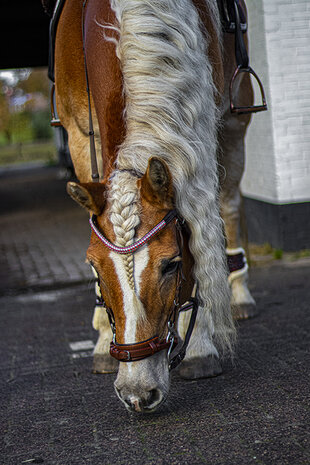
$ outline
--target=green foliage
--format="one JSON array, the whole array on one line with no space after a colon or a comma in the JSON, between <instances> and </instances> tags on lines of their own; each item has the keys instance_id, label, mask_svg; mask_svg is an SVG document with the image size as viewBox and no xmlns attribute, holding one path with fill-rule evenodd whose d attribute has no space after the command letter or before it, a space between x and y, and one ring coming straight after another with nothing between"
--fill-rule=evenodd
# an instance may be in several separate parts
<instances>
[{"instance_id":1,"label":"green foliage","mask_svg":"<svg viewBox=\"0 0 310 465\"><path fill-rule=\"evenodd\" d=\"M43 162L49 165L57 163L58 156L57 155L57 151L55 145L50 141L43 141L41 142L31 142L21 143L21 142L9 145L4 146L0 146L0 166L12 164L24 163L33 162Z\"/></svg>"},{"instance_id":2,"label":"green foliage","mask_svg":"<svg viewBox=\"0 0 310 465\"><path fill-rule=\"evenodd\" d=\"M11 139L11 143L19 143L28 142L33 140L33 134L30 122L30 115L26 112L20 112L18 113L12 113L11 116L10 123Z\"/></svg>"},{"instance_id":3,"label":"green foliage","mask_svg":"<svg viewBox=\"0 0 310 465\"><path fill-rule=\"evenodd\" d=\"M43 110L39 111L33 112L31 114L31 126L34 140L43 140L48 139L52 137L52 129L50 126L50 111L48 110Z\"/></svg>"},{"instance_id":4,"label":"green foliage","mask_svg":"<svg viewBox=\"0 0 310 465\"><path fill-rule=\"evenodd\" d=\"M15 144L24 144L32 141L52 139L53 134L50 125L49 94L50 85L48 81L46 69L25 69L23 70L13 70L10 77L0 74L0 146Z\"/></svg>"},{"instance_id":5,"label":"green foliage","mask_svg":"<svg viewBox=\"0 0 310 465\"><path fill-rule=\"evenodd\" d=\"M283 257L283 250L281 249L274 249L273 254L274 258L277 260L281 260Z\"/></svg>"}]
</instances>

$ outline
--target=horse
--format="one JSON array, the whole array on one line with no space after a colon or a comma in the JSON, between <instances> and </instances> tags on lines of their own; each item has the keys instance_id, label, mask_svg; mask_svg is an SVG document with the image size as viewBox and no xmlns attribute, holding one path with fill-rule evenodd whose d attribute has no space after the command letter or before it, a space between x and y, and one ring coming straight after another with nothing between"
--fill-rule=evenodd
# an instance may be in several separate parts
<instances>
[{"instance_id":1,"label":"horse","mask_svg":"<svg viewBox=\"0 0 310 465\"><path fill-rule=\"evenodd\" d=\"M235 68L233 35L223 33L217 0L66 0L60 14L55 41L55 90L57 111L62 124L67 129L69 146L78 182L68 182L67 192L90 213L91 235L86 258L96 274L98 299L92 323L100 334L94 350L94 373L116 373L115 391L127 409L136 412L154 412L168 396L170 379L171 357L177 353L173 360L181 377L188 379L216 376L222 372L220 358L233 351L236 335L233 318L247 318L255 314L255 302L247 287L248 271L240 234L240 182L244 168L245 147L244 138L251 115L231 115L229 101L229 82ZM249 75L244 73L235 86L234 94L240 103L253 104L253 93ZM93 182L90 164L89 132L93 136L97 150L99 182ZM186 354L177 351L186 339ZM229 275L226 255L232 267ZM89 130L90 114L93 130Z\"/></svg>"}]
</instances>

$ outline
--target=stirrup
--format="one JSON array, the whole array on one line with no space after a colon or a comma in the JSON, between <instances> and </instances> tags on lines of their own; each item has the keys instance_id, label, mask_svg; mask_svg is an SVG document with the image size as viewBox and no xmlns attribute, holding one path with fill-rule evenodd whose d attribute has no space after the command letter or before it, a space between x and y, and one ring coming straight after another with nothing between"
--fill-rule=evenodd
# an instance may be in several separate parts
<instances>
[{"instance_id":1,"label":"stirrup","mask_svg":"<svg viewBox=\"0 0 310 465\"><path fill-rule=\"evenodd\" d=\"M51 107L51 112L52 118L50 122L50 125L53 127L58 127L62 126L60 119L58 117L55 106L54 102L55 96L55 85L54 82L51 88L51 103L50 101Z\"/></svg>"},{"instance_id":2,"label":"stirrup","mask_svg":"<svg viewBox=\"0 0 310 465\"><path fill-rule=\"evenodd\" d=\"M268 109L267 106L264 88L258 76L253 69L249 66L245 68L239 65L236 69L231 80L229 89L230 103L230 107L231 113L238 114L238 115L255 113L258 112L265 111ZM262 100L262 105L240 106L236 106L233 101L233 89L235 81L237 76L242 73L247 73L253 76L258 84L260 89Z\"/></svg>"}]
</instances>

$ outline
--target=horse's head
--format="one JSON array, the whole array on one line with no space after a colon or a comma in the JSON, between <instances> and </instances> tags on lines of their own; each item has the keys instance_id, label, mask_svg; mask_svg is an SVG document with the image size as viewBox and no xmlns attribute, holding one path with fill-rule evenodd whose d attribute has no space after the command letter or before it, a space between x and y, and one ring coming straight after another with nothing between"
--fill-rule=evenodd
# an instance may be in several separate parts
<instances>
[{"instance_id":1,"label":"horse's head","mask_svg":"<svg viewBox=\"0 0 310 465\"><path fill-rule=\"evenodd\" d=\"M167 352L172 348L172 332L169 338L169 327L174 318L175 302L178 298L182 273L181 272L182 261L188 261L188 254L182 256L183 246L177 218L174 213L174 196L171 176L168 167L160 159L150 158L146 173L140 178L127 171L116 171L108 183L68 184L68 191L71 196L94 215L92 225L93 229L87 255L89 261L99 276L101 293L105 306L109 309L112 321L115 326L115 344L111 347L115 357L121 361L115 385L117 394L127 407L137 411L150 411L155 409L167 395L169 384L169 373ZM166 223L160 231L135 250L128 249L160 223L166 217ZM187 293L192 281L188 278L182 291ZM187 274L189 262L183 270ZM127 359L136 360L126 363Z\"/></svg>"}]
</instances>

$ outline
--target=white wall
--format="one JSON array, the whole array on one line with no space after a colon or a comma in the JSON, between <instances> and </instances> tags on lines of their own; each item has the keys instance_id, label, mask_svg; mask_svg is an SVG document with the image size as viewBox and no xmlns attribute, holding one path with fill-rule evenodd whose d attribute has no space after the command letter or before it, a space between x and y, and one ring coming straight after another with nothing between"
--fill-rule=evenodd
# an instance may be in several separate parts
<instances>
[{"instance_id":1,"label":"white wall","mask_svg":"<svg viewBox=\"0 0 310 465\"><path fill-rule=\"evenodd\" d=\"M249 19L250 49L250 63L261 78L266 90L269 108L268 112L254 115L247 137L247 158L246 169L242 183L242 191L245 196L277 204L310 201L310 0L247 0Z\"/></svg>"}]
</instances>

